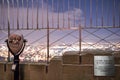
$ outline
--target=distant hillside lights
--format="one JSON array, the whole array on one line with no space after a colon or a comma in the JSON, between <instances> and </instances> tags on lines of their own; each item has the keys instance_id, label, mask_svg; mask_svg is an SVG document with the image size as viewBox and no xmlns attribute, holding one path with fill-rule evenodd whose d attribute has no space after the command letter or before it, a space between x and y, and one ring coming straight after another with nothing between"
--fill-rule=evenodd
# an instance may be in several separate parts
<instances>
[{"instance_id":1,"label":"distant hillside lights","mask_svg":"<svg viewBox=\"0 0 120 80\"><path fill-rule=\"evenodd\" d=\"M42 49L44 48L42 47L47 47L42 45L43 46L38 45L38 46L33 45L35 46L29 45L28 47L28 44L25 48L25 49L20 57L21 61L34 61L36 62L40 60L46 60L46 58L47 48ZM50 47L50 58L52 58L54 56L60 56L66 51L79 51L79 49L78 42L77 44L71 45L58 45ZM120 46L119 44L113 43L111 43L116 45L116 47L108 48L112 46L112 45L106 43L94 45L94 47L90 45L94 44L93 43L89 43L85 44L87 43L82 43L82 51L84 50L88 50L88 49L90 50L97 49L101 50L99 49L104 50L118 50L116 49L120 47ZM0 56L7 58L8 54L8 50L5 44L0 44Z\"/></svg>"}]
</instances>

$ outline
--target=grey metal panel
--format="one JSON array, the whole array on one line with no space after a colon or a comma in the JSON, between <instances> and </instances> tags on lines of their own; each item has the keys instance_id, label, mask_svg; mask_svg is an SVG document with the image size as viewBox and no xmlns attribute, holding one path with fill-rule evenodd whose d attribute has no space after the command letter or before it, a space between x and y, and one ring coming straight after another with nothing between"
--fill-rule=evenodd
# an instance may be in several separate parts
<instances>
[{"instance_id":1,"label":"grey metal panel","mask_svg":"<svg viewBox=\"0 0 120 80\"><path fill-rule=\"evenodd\" d=\"M114 57L112 56L94 56L94 75L97 76L114 76L115 72L114 61Z\"/></svg>"}]
</instances>

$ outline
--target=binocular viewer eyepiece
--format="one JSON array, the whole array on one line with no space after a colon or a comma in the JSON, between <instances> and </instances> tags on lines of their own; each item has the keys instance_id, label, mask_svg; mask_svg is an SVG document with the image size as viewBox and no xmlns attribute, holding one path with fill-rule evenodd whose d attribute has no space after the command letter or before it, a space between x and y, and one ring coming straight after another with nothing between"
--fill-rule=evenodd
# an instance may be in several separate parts
<instances>
[{"instance_id":1,"label":"binocular viewer eyepiece","mask_svg":"<svg viewBox=\"0 0 120 80\"><path fill-rule=\"evenodd\" d=\"M9 50L12 54L12 55L17 56L15 55L20 55L22 52L25 46L26 41L27 42L24 38L23 35L13 34L11 34L5 42L7 42L7 46Z\"/></svg>"}]
</instances>

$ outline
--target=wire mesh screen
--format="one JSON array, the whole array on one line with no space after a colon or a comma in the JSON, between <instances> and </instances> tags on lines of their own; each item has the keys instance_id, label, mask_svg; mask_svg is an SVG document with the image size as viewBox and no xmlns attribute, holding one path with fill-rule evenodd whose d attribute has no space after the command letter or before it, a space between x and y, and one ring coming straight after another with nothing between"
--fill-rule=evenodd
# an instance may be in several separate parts
<instances>
[{"instance_id":1,"label":"wire mesh screen","mask_svg":"<svg viewBox=\"0 0 120 80\"><path fill-rule=\"evenodd\" d=\"M0 56L7 58L7 51L8 51L4 42L7 38L9 34L16 33L23 34L24 36L28 41L26 47L24 51L21 55L21 60L26 61L47 61L53 57L56 56L60 56L66 51L82 51L91 49L100 50L120 51L120 1L118 0L0 0L0 44L1 42L0 51Z\"/></svg>"},{"instance_id":2,"label":"wire mesh screen","mask_svg":"<svg viewBox=\"0 0 120 80\"><path fill-rule=\"evenodd\" d=\"M73 0L75 1L69 0L1 0L0 3L0 15L1 13L0 23L1 29L7 29L9 24L11 30L12 29L46 29L49 25L49 28L57 29L64 28L77 28L80 26L83 28L90 28L115 27L119 27L120 25L120 9L119 11L120 5L118 4L120 4L119 0Z\"/></svg>"}]
</instances>

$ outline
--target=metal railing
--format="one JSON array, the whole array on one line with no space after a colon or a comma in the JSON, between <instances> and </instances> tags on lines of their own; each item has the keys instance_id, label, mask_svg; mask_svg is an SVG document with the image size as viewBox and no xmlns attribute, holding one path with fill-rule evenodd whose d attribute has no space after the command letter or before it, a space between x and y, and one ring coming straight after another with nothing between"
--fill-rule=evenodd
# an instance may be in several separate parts
<instances>
[{"instance_id":1,"label":"metal railing","mask_svg":"<svg viewBox=\"0 0 120 80\"><path fill-rule=\"evenodd\" d=\"M33 34L37 34L37 36L39 37L34 40L30 41L28 39L28 45L32 45L36 43L41 44L41 43L45 43L43 47L43 44L37 51L30 55L26 54L30 57L39 54L40 56L44 55L48 63L50 57L55 55L53 53L51 56L51 49L53 49L56 54L57 51L57 55L61 54L65 51L70 49L72 50L81 51L87 48L84 46L87 45L89 50L90 49L106 49L119 50L120 48L120 8L119 10L120 4L119 6L120 1L118 0L0 0L0 31L7 31L8 35L15 32L13 31L20 32L20 34L23 30L23 33L26 38L30 39L31 37L33 38L35 37L31 35ZM63 49L59 50L53 47L57 46L62 44ZM7 35L5 36L0 38L0 40L4 40L7 36ZM57 37L53 34L58 34L61 35ZM27 31L26 34L24 31ZM72 39L71 41L68 39ZM55 39L52 38L56 37ZM41 33L44 32L44 34ZM39 32L40 35L38 35Z\"/></svg>"}]
</instances>

